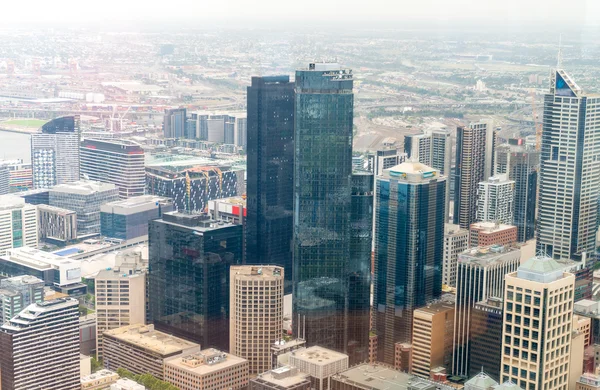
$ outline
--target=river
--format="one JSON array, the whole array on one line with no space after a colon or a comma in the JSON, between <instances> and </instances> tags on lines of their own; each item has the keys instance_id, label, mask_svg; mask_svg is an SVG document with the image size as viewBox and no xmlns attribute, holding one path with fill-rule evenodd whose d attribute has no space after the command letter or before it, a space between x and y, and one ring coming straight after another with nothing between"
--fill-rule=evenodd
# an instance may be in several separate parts
<instances>
[{"instance_id":1,"label":"river","mask_svg":"<svg viewBox=\"0 0 600 390\"><path fill-rule=\"evenodd\" d=\"M19 133L4 131L0 130L0 160L22 159L26 163L30 163L31 159L30 142L30 134Z\"/></svg>"}]
</instances>

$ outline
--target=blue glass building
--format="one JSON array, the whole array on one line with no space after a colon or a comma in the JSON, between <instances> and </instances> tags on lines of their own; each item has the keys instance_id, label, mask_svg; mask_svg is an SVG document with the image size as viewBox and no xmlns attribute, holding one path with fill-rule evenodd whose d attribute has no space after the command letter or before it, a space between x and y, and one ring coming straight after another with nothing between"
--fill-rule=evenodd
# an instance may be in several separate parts
<instances>
[{"instance_id":1,"label":"blue glass building","mask_svg":"<svg viewBox=\"0 0 600 390\"><path fill-rule=\"evenodd\" d=\"M375 326L378 339L378 361L393 365L395 361L395 343L411 343L412 339L412 322L414 310L441 296L446 177L440 176L439 171L417 162L407 162L383 171L383 175L377 178L377 189L375 243L375 275L374 306Z\"/></svg>"}]
</instances>

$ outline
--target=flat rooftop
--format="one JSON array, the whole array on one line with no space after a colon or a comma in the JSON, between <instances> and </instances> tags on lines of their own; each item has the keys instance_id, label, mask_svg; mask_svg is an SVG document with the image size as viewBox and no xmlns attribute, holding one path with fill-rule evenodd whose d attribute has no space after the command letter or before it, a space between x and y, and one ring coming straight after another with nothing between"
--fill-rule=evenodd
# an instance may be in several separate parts
<instances>
[{"instance_id":1,"label":"flat rooftop","mask_svg":"<svg viewBox=\"0 0 600 390\"><path fill-rule=\"evenodd\" d=\"M387 366L376 364L372 365L365 364L357 366L335 375L331 378L338 381L357 385L361 387L376 390L405 390L409 388L409 385L418 383L419 379L409 374L397 371Z\"/></svg>"},{"instance_id":2,"label":"flat rooftop","mask_svg":"<svg viewBox=\"0 0 600 390\"><path fill-rule=\"evenodd\" d=\"M19 196L11 195L1 195L0 198L0 211L3 210L7 210L17 208L21 208L25 207L25 200Z\"/></svg>"},{"instance_id":3,"label":"flat rooftop","mask_svg":"<svg viewBox=\"0 0 600 390\"><path fill-rule=\"evenodd\" d=\"M121 342L128 344L162 355L170 355L183 352L188 349L201 346L198 344L155 330L153 325L134 324L110 330L104 332L104 336L110 336Z\"/></svg>"},{"instance_id":4,"label":"flat rooftop","mask_svg":"<svg viewBox=\"0 0 600 390\"><path fill-rule=\"evenodd\" d=\"M297 385L305 381L309 380L309 375L304 373L293 367L288 366L284 366L272 370L265 373L259 374L257 378L265 381L282 387L283 388L289 388L293 386Z\"/></svg>"},{"instance_id":5,"label":"flat rooftop","mask_svg":"<svg viewBox=\"0 0 600 390\"><path fill-rule=\"evenodd\" d=\"M516 258L520 259L520 249L515 247L509 246L494 245L487 247L481 247L469 249L458 255L458 262L461 263L475 262L481 265L491 265L498 261L503 261L504 259L516 257Z\"/></svg>"},{"instance_id":6,"label":"flat rooftop","mask_svg":"<svg viewBox=\"0 0 600 390\"><path fill-rule=\"evenodd\" d=\"M6 255L0 257L3 260L18 264L24 265L39 270L44 270L69 266L73 266L80 267L80 261L65 258L52 253L45 252L31 247L21 247L8 250Z\"/></svg>"},{"instance_id":7,"label":"flat rooftop","mask_svg":"<svg viewBox=\"0 0 600 390\"><path fill-rule=\"evenodd\" d=\"M63 215L76 214L76 212L72 210L67 209L43 204L39 204L38 206L37 204L38 210L43 210L52 212Z\"/></svg>"},{"instance_id":8,"label":"flat rooftop","mask_svg":"<svg viewBox=\"0 0 600 390\"><path fill-rule=\"evenodd\" d=\"M323 365L329 364L333 362L341 360L348 359L348 355L328 349L323 347L317 346L313 346L308 348L302 348L291 352L290 358L293 358L308 362L312 364Z\"/></svg>"},{"instance_id":9,"label":"flat rooftop","mask_svg":"<svg viewBox=\"0 0 600 390\"><path fill-rule=\"evenodd\" d=\"M206 349L199 352L184 356L180 356L167 361L165 365L177 368L198 376L202 376L241 364L247 363L246 359L211 348L212 349Z\"/></svg>"},{"instance_id":10,"label":"flat rooftop","mask_svg":"<svg viewBox=\"0 0 600 390\"><path fill-rule=\"evenodd\" d=\"M80 181L58 185L53 187L50 191L52 193L64 193L84 195L90 195L95 193L116 190L117 187L113 184L105 183L94 181L88 181L82 180Z\"/></svg>"},{"instance_id":11,"label":"flat rooftop","mask_svg":"<svg viewBox=\"0 0 600 390\"><path fill-rule=\"evenodd\" d=\"M278 278L283 277L283 267L264 265L266 266L256 265L246 265L242 266L232 266L230 271L235 272L236 278L248 280L248 279L269 278Z\"/></svg>"},{"instance_id":12,"label":"flat rooftop","mask_svg":"<svg viewBox=\"0 0 600 390\"><path fill-rule=\"evenodd\" d=\"M499 224L492 222L486 221L488 222L477 222L470 225L470 229L482 229L484 233L493 233L502 231L510 229L516 229L516 226L512 225L503 224ZM483 233L480 230L479 234Z\"/></svg>"},{"instance_id":13,"label":"flat rooftop","mask_svg":"<svg viewBox=\"0 0 600 390\"><path fill-rule=\"evenodd\" d=\"M415 310L416 313L416 311L429 314L437 314L441 312L449 311L450 310L454 310L454 306L452 303L440 301L437 301L426 306L419 308Z\"/></svg>"},{"instance_id":14,"label":"flat rooftop","mask_svg":"<svg viewBox=\"0 0 600 390\"><path fill-rule=\"evenodd\" d=\"M123 214L128 214L146 211L154 208L158 208L158 205L165 205L172 204L172 200L169 198L152 195L142 195L122 200L106 203L101 206L101 212Z\"/></svg>"}]
</instances>

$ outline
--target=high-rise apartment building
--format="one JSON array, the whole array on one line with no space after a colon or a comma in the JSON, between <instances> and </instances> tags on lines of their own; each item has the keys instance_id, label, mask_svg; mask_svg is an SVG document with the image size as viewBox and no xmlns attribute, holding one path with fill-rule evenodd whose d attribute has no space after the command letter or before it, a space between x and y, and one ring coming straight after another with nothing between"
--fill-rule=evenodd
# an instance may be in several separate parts
<instances>
[{"instance_id":1,"label":"high-rise apartment building","mask_svg":"<svg viewBox=\"0 0 600 390\"><path fill-rule=\"evenodd\" d=\"M247 88L247 187L246 250L245 258L246 264L269 264L283 266L286 280L285 291L288 295L292 290L292 261L294 169L294 103L295 99L294 84L289 81L289 76L273 76L271 77L252 77L252 85Z\"/></svg>"},{"instance_id":2,"label":"high-rise apartment building","mask_svg":"<svg viewBox=\"0 0 600 390\"><path fill-rule=\"evenodd\" d=\"M0 196L0 256L6 254L7 250L24 246L38 247L38 221L37 206L26 204L23 198L10 195Z\"/></svg>"},{"instance_id":3,"label":"high-rise apartment building","mask_svg":"<svg viewBox=\"0 0 600 390\"><path fill-rule=\"evenodd\" d=\"M100 210L102 205L106 203L115 201L119 199L117 187L113 184L104 183L92 181L82 180L76 182L54 186L50 191L50 205L75 211L77 214L77 229L79 237L91 234L96 234L100 233Z\"/></svg>"},{"instance_id":4,"label":"high-rise apartment building","mask_svg":"<svg viewBox=\"0 0 600 390\"><path fill-rule=\"evenodd\" d=\"M454 331L454 351L452 373L466 378L469 374L469 360L471 344L471 330L472 314L475 304L490 297L497 297L502 298L504 289L504 277L507 273L514 272L519 265L521 253L517 248L494 246L486 248L475 248L458 256L456 304Z\"/></svg>"},{"instance_id":5,"label":"high-rise apartment building","mask_svg":"<svg viewBox=\"0 0 600 390\"><path fill-rule=\"evenodd\" d=\"M255 375L265 372L273 368L271 364L271 347L275 342L280 340L283 327L283 312L284 268L276 266L260 266L231 266L230 271L230 353L248 360L250 374Z\"/></svg>"},{"instance_id":6,"label":"high-rise apartment building","mask_svg":"<svg viewBox=\"0 0 600 390\"><path fill-rule=\"evenodd\" d=\"M515 182L511 180L505 174L491 177L486 181L480 182L478 186L477 217L477 221L490 221L505 224L512 224L514 213L514 196Z\"/></svg>"},{"instance_id":7,"label":"high-rise apartment building","mask_svg":"<svg viewBox=\"0 0 600 390\"><path fill-rule=\"evenodd\" d=\"M538 390L547 389L568 390L570 363L575 275L563 271L565 267L550 258L539 255L528 260L519 267L517 271L506 275L506 281L504 301L504 325L502 341L502 362L501 373L502 381L510 380L524 389Z\"/></svg>"},{"instance_id":8,"label":"high-rise apartment building","mask_svg":"<svg viewBox=\"0 0 600 390\"><path fill-rule=\"evenodd\" d=\"M453 222L464 229L468 229L471 224L476 221L477 207L477 192L479 183L488 179L492 170L493 132L488 123L478 122L465 127L458 127L456 138L456 155L455 162L456 166L455 181Z\"/></svg>"},{"instance_id":9,"label":"high-rise apartment building","mask_svg":"<svg viewBox=\"0 0 600 390\"><path fill-rule=\"evenodd\" d=\"M31 134L31 156L33 175L33 188L48 188L55 185L73 182L80 179L80 156L79 152L80 134L80 119L79 115L60 117L52 120L42 126L41 133Z\"/></svg>"},{"instance_id":10,"label":"high-rise apartment building","mask_svg":"<svg viewBox=\"0 0 600 390\"><path fill-rule=\"evenodd\" d=\"M152 220L149 227L149 277L150 318L158 330L194 341L205 347L214 347L224 350L229 350L229 269L231 265L241 264L243 244L243 227L213 220L204 215L171 212L163 214L161 219Z\"/></svg>"},{"instance_id":11,"label":"high-rise apartment building","mask_svg":"<svg viewBox=\"0 0 600 390\"><path fill-rule=\"evenodd\" d=\"M303 319L298 323L294 323L294 335L300 334L299 323L303 323L303 329L308 345L318 345L340 351L351 351L348 325L349 295L348 284L351 277L361 269L352 269L350 248L351 242L353 103L353 71L331 63L310 63L308 69L296 70L295 85L296 96L294 117L295 121L294 199L293 317ZM366 347L356 346L358 350L368 351L368 337Z\"/></svg>"},{"instance_id":12,"label":"high-rise apartment building","mask_svg":"<svg viewBox=\"0 0 600 390\"><path fill-rule=\"evenodd\" d=\"M81 166L81 174L85 179L107 183L111 183L117 186L119 193L121 199L144 195L145 187L145 178L144 151L140 145L134 141L121 139L86 139L81 144L80 150Z\"/></svg>"},{"instance_id":13,"label":"high-rise apartment building","mask_svg":"<svg viewBox=\"0 0 600 390\"><path fill-rule=\"evenodd\" d=\"M459 225L445 224L444 233L443 271L442 282L445 286L456 287L456 274L458 255L468 249L469 245L469 230L461 229Z\"/></svg>"},{"instance_id":14,"label":"high-rise apartment building","mask_svg":"<svg viewBox=\"0 0 600 390\"><path fill-rule=\"evenodd\" d=\"M39 239L63 245L73 242L77 239L77 215L75 211L57 207L42 204L37 205L38 213Z\"/></svg>"},{"instance_id":15,"label":"high-rise apartment building","mask_svg":"<svg viewBox=\"0 0 600 390\"><path fill-rule=\"evenodd\" d=\"M62 390L77 390L81 389L80 380L79 316L77 299L63 298L55 300L31 304L20 313L0 326L0 382L2 390L29 390L33 389Z\"/></svg>"},{"instance_id":16,"label":"high-rise apartment building","mask_svg":"<svg viewBox=\"0 0 600 390\"><path fill-rule=\"evenodd\" d=\"M566 259L579 258L584 252L591 253L595 251L598 214L598 200L600 188L600 175L597 174L600 162L600 143L595 142L596 135L600 129L600 120L596 114L600 108L600 97L587 95L582 90L564 70L558 69L552 73L550 92L545 95L541 149L536 244L538 249L556 259Z\"/></svg>"},{"instance_id":17,"label":"high-rise apartment building","mask_svg":"<svg viewBox=\"0 0 600 390\"><path fill-rule=\"evenodd\" d=\"M417 162L406 162L387 170L378 178L375 243L375 277L373 310L375 318L375 326L378 339L378 361L393 365L395 361L395 344L400 343L410 343L412 339L413 310L441 296L445 197L446 178L439 175L439 171Z\"/></svg>"},{"instance_id":18,"label":"high-rise apartment building","mask_svg":"<svg viewBox=\"0 0 600 390\"><path fill-rule=\"evenodd\" d=\"M179 108L175 109L166 109L164 114L163 125L163 130L164 138L184 138L186 134L187 111L185 108Z\"/></svg>"}]
</instances>

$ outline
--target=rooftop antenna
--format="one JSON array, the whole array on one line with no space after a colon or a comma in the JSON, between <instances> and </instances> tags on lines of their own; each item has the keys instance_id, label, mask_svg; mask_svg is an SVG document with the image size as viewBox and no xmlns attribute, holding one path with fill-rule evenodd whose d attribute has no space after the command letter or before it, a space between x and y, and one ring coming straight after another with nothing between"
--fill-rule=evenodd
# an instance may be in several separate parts
<instances>
[{"instance_id":1,"label":"rooftop antenna","mask_svg":"<svg viewBox=\"0 0 600 390\"><path fill-rule=\"evenodd\" d=\"M562 34L560 34L559 37L559 45L558 52L557 65L557 69L562 69Z\"/></svg>"}]
</instances>

